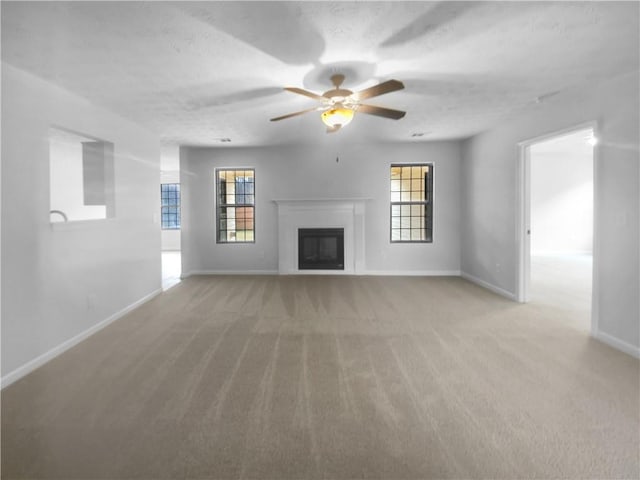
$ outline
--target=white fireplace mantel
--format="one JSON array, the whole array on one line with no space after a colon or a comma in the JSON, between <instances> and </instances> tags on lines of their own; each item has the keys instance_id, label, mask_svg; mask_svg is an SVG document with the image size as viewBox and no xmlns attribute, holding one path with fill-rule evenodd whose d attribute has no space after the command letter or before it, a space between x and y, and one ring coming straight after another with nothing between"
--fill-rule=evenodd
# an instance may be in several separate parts
<instances>
[{"instance_id":1,"label":"white fireplace mantel","mask_svg":"<svg viewBox=\"0 0 640 480\"><path fill-rule=\"evenodd\" d=\"M279 258L279 274L361 274L365 272L364 233L365 203L371 199L363 198L333 198L329 199L273 199L278 206ZM344 228L344 270L298 270L298 232L298 228Z\"/></svg>"}]
</instances>

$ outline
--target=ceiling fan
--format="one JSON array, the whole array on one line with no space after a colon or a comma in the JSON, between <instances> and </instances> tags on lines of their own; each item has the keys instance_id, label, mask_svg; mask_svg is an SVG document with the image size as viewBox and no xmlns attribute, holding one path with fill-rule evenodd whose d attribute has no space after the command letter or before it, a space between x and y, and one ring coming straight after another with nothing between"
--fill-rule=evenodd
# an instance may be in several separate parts
<instances>
[{"instance_id":1,"label":"ceiling fan","mask_svg":"<svg viewBox=\"0 0 640 480\"><path fill-rule=\"evenodd\" d=\"M359 103L363 100L399 90L404 88L403 83L397 80L389 80L357 92L341 88L345 76L341 74L335 74L330 77L335 88L325 92L321 95L304 89L292 87L285 87L285 90L318 100L323 104L319 106L269 119L273 121L278 121L307 113L313 111L322 111L321 118L327 127L327 133L335 132L350 122L356 112L364 113L396 120L404 117L406 112L377 106L368 105Z\"/></svg>"}]
</instances>

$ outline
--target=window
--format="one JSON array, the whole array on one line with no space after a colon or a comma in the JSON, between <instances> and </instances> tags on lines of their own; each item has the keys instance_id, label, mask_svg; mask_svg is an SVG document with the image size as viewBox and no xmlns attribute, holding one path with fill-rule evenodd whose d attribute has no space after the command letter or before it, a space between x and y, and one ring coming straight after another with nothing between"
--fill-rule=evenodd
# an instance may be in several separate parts
<instances>
[{"instance_id":1,"label":"window","mask_svg":"<svg viewBox=\"0 0 640 480\"><path fill-rule=\"evenodd\" d=\"M249 243L254 242L255 206L255 173L253 169L218 169L216 173L217 181L217 243Z\"/></svg>"},{"instance_id":2,"label":"window","mask_svg":"<svg viewBox=\"0 0 640 480\"><path fill-rule=\"evenodd\" d=\"M433 164L423 164L421 165L391 165L390 191L391 201L391 242L432 242L433 208Z\"/></svg>"},{"instance_id":3,"label":"window","mask_svg":"<svg viewBox=\"0 0 640 480\"><path fill-rule=\"evenodd\" d=\"M168 183L166 184L161 184L161 228L170 230L180 229L180 183Z\"/></svg>"}]
</instances>

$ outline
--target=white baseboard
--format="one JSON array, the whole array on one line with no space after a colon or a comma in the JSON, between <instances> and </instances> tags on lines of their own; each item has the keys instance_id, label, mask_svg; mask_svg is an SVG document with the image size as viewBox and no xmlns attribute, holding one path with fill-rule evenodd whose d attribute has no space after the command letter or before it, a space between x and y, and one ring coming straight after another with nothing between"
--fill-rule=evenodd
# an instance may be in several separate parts
<instances>
[{"instance_id":1,"label":"white baseboard","mask_svg":"<svg viewBox=\"0 0 640 480\"><path fill-rule=\"evenodd\" d=\"M154 291L84 331L31 360L1 378L0 383L0 388L4 388L30 373L54 358L58 356L125 315L136 308L163 292L161 288Z\"/></svg>"},{"instance_id":2,"label":"white baseboard","mask_svg":"<svg viewBox=\"0 0 640 480\"><path fill-rule=\"evenodd\" d=\"M191 276L198 275L278 275L279 272L276 270L195 270L180 274L181 278L185 279Z\"/></svg>"},{"instance_id":3,"label":"white baseboard","mask_svg":"<svg viewBox=\"0 0 640 480\"><path fill-rule=\"evenodd\" d=\"M427 270L403 271L381 270L382 271L372 270L366 270L362 272L349 273L348 275L365 276L369 275L374 276L461 276L460 270L445 270L441 271ZM226 270L199 270L183 273L180 277L184 279L194 275L280 275L280 272L276 270L248 270L244 271ZM335 270L328 270L318 271L311 270L307 271L295 271L286 273L283 275L290 275L297 274L301 275L314 274L334 275L345 274L341 271Z\"/></svg>"},{"instance_id":4,"label":"white baseboard","mask_svg":"<svg viewBox=\"0 0 640 480\"><path fill-rule=\"evenodd\" d=\"M491 291L497 294L507 298L513 301L517 301L517 297L514 293L507 291L503 289L476 277L465 272L461 272L461 277L467 280Z\"/></svg>"},{"instance_id":5,"label":"white baseboard","mask_svg":"<svg viewBox=\"0 0 640 480\"><path fill-rule=\"evenodd\" d=\"M640 358L640 348L619 339L601 331L602 330L597 330L594 336L596 339L614 348L630 355L636 358Z\"/></svg>"},{"instance_id":6,"label":"white baseboard","mask_svg":"<svg viewBox=\"0 0 640 480\"><path fill-rule=\"evenodd\" d=\"M343 270L335 270L331 269L325 270L316 269L302 270L297 269L292 271L282 272L277 272L276 275L289 276L293 275L304 276L314 275L319 276L323 275L336 276L346 276L357 275L353 271Z\"/></svg>"},{"instance_id":7,"label":"white baseboard","mask_svg":"<svg viewBox=\"0 0 640 480\"><path fill-rule=\"evenodd\" d=\"M410 271L390 270L366 270L362 273L358 273L358 275L385 276L460 276L461 272L458 270L414 270Z\"/></svg>"}]
</instances>

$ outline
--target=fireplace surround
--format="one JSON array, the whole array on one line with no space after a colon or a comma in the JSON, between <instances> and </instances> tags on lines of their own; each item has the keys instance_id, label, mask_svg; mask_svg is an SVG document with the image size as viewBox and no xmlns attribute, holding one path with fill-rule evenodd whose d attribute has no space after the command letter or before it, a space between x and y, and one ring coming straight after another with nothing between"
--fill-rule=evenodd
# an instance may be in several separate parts
<instances>
[{"instance_id":1,"label":"fireplace surround","mask_svg":"<svg viewBox=\"0 0 640 480\"><path fill-rule=\"evenodd\" d=\"M278 270L280 274L329 274L333 275L352 274L362 274L366 272L365 259L365 204L371 199L359 198L337 198L333 199L275 199L278 211ZM299 229L343 229L344 260L342 269L317 267L309 269L299 268Z\"/></svg>"}]
</instances>

